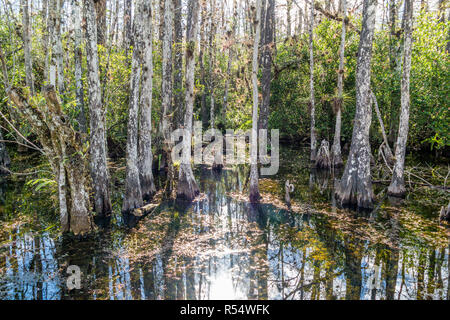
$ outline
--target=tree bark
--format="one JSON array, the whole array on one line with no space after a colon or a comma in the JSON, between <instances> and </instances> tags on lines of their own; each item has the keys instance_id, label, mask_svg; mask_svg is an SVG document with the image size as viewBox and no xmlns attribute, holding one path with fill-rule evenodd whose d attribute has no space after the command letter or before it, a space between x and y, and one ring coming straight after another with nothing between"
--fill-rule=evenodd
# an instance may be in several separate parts
<instances>
[{"instance_id":1,"label":"tree bark","mask_svg":"<svg viewBox=\"0 0 450 320\"><path fill-rule=\"evenodd\" d=\"M177 199L191 201L200 193L194 177L190 161L193 112L194 94L195 51L197 44L196 39L198 24L198 9L199 5L198 0L189 0L189 12L186 39L186 75L185 86L186 90L185 95L185 101L186 109L184 127L186 131L186 139L183 138L184 148L189 151L189 159L183 159L179 171L179 178L177 192Z\"/></svg>"},{"instance_id":2,"label":"tree bark","mask_svg":"<svg viewBox=\"0 0 450 320\"><path fill-rule=\"evenodd\" d=\"M208 112L206 102L207 85L206 82L205 57L204 49L206 48L206 27L207 15L206 0L201 0L200 4L201 8L200 34L200 41L199 58L198 58L200 69L200 81L202 86L201 99L201 116L202 124L203 128L206 128L208 124Z\"/></svg>"},{"instance_id":3,"label":"tree bark","mask_svg":"<svg viewBox=\"0 0 450 320\"><path fill-rule=\"evenodd\" d=\"M133 24L133 42L134 44L132 58L132 64L130 84L129 111L128 115L127 136L127 144L125 192L122 208L122 212L129 213L137 208L142 207L143 202L138 165L138 126L139 104L139 92L141 69L140 71L141 61L142 37L143 25L142 27L143 19L142 13L143 7L143 0L135 0L135 10Z\"/></svg>"},{"instance_id":4,"label":"tree bark","mask_svg":"<svg viewBox=\"0 0 450 320\"><path fill-rule=\"evenodd\" d=\"M48 0L43 0L42 5L42 13L41 11L42 19L44 24L43 35L43 41L44 61L43 80L42 89L47 83L48 85L48 73L49 65L48 67L49 59L49 49L51 36L50 35L50 29L51 19L49 18L48 9Z\"/></svg>"},{"instance_id":5,"label":"tree bark","mask_svg":"<svg viewBox=\"0 0 450 320\"><path fill-rule=\"evenodd\" d=\"M107 166L107 152L106 139L105 116L105 111L102 105L101 90L99 75L99 65L97 47L97 32L95 8L93 0L83 0L84 8L84 16L86 23L86 46L87 66L88 70L87 74L89 89L90 134L90 161L94 192L94 209L97 214L101 216L106 216L110 214L112 210L109 189L109 178Z\"/></svg>"},{"instance_id":6,"label":"tree bark","mask_svg":"<svg viewBox=\"0 0 450 320\"><path fill-rule=\"evenodd\" d=\"M261 18L260 27L261 31L260 38L260 45L259 43L260 48L264 45L265 35L265 28L266 16L267 0L261 0ZM261 64L262 58L261 52L259 55L259 64Z\"/></svg>"},{"instance_id":7,"label":"tree bark","mask_svg":"<svg viewBox=\"0 0 450 320\"><path fill-rule=\"evenodd\" d=\"M262 65L263 69L261 82L262 88L262 102L260 110L259 119L259 129L268 129L268 123L270 100L270 93L272 77L272 67L273 41L274 24L275 16L275 0L268 0L268 4L265 16L266 17L264 38L263 42Z\"/></svg>"},{"instance_id":8,"label":"tree bark","mask_svg":"<svg viewBox=\"0 0 450 320\"><path fill-rule=\"evenodd\" d=\"M182 72L183 66L182 67L183 59L183 48L182 23L182 5L181 0L173 0L174 10L174 37L175 35L174 44L174 85L173 89L174 93L174 106L176 111L175 122L175 126L177 127L183 124L184 107L183 94L183 76Z\"/></svg>"},{"instance_id":9,"label":"tree bark","mask_svg":"<svg viewBox=\"0 0 450 320\"><path fill-rule=\"evenodd\" d=\"M143 13L143 19L144 23L143 28L142 80L140 117L139 130L139 167L142 196L144 200L149 201L156 191L152 170L152 163L153 159L151 139L152 127L151 117L152 113L153 70L153 46L152 42L153 34L151 0L144 0Z\"/></svg>"},{"instance_id":10,"label":"tree bark","mask_svg":"<svg viewBox=\"0 0 450 320\"><path fill-rule=\"evenodd\" d=\"M215 82L215 54L216 56L215 47L215 37L217 29L215 19L215 0L210 0L210 7L211 15L210 13L209 48L209 83L210 105L210 127L213 128L215 127L215 100L214 96Z\"/></svg>"},{"instance_id":11,"label":"tree bark","mask_svg":"<svg viewBox=\"0 0 450 320\"><path fill-rule=\"evenodd\" d=\"M259 202L260 197L258 181L258 167L257 163L258 143L258 107L259 103L258 82L257 76L258 72L258 53L261 29L260 30L261 8L261 0L256 0L256 8L252 6L252 10L256 10L255 14L254 27L255 33L253 46L252 65L252 75L253 97L252 120L251 146L250 151L251 155L250 184L250 193L249 198L251 203L255 203Z\"/></svg>"},{"instance_id":12,"label":"tree bark","mask_svg":"<svg viewBox=\"0 0 450 320\"><path fill-rule=\"evenodd\" d=\"M396 0L388 1L389 5L389 25L390 29L389 40L389 53L390 73L391 77L390 81L391 85L390 96L390 113L389 130L389 134L388 138L390 143L393 143L395 140L395 134L397 130L397 118L398 112L396 104L397 90L395 89L395 85L394 76L396 72L397 64L398 48L396 44L397 20L397 13L398 15L397 5L398 5Z\"/></svg>"},{"instance_id":13,"label":"tree bark","mask_svg":"<svg viewBox=\"0 0 450 320\"><path fill-rule=\"evenodd\" d=\"M123 33L123 43L126 54L127 53L131 44L132 28L131 12L132 6L132 0L124 0L124 11L123 22L124 26Z\"/></svg>"},{"instance_id":14,"label":"tree bark","mask_svg":"<svg viewBox=\"0 0 450 320\"><path fill-rule=\"evenodd\" d=\"M293 0L287 0L286 4L287 12L287 30L286 28L287 34L287 38L290 38L292 34L292 30L291 14L292 4Z\"/></svg>"},{"instance_id":15,"label":"tree bark","mask_svg":"<svg viewBox=\"0 0 450 320\"><path fill-rule=\"evenodd\" d=\"M168 168L168 177L166 182L165 193L167 195L171 195L173 191L174 171L171 155L172 146L170 140L170 135L172 126L171 122L172 116L171 117L172 109L172 90L173 86L172 71L172 58L173 36L173 0L164 0L164 7L163 14L164 12L163 30L162 53L162 87L161 91L162 95L162 111L161 129L162 135L165 141L163 146L164 158L167 162Z\"/></svg>"},{"instance_id":16,"label":"tree bark","mask_svg":"<svg viewBox=\"0 0 450 320\"><path fill-rule=\"evenodd\" d=\"M32 49L30 30L30 17L29 12L28 1L21 0L22 14L23 33L24 51L25 73L26 77L26 84L30 91L31 95L34 95L35 89L34 90L33 72L31 51Z\"/></svg>"},{"instance_id":17,"label":"tree bark","mask_svg":"<svg viewBox=\"0 0 450 320\"><path fill-rule=\"evenodd\" d=\"M313 39L314 17L314 0L311 0L310 6L309 29L309 42L310 64L310 114L311 120L310 118L311 144L311 151L310 160L314 162L316 158L316 146L317 142L315 124L315 104L314 81L314 64L313 43Z\"/></svg>"},{"instance_id":18,"label":"tree bark","mask_svg":"<svg viewBox=\"0 0 450 320\"><path fill-rule=\"evenodd\" d=\"M78 114L77 118L79 125L79 130L84 133L87 133L86 120L84 101L84 93L82 77L83 73L82 66L82 51L81 46L82 42L81 19L81 15L80 4L78 0L72 0L72 16L74 28L74 61L75 71L76 93Z\"/></svg>"},{"instance_id":19,"label":"tree bark","mask_svg":"<svg viewBox=\"0 0 450 320\"><path fill-rule=\"evenodd\" d=\"M373 208L373 194L370 169L370 160L371 154L369 140L369 131L371 122L370 85L373 38L375 25L377 0L364 0L362 27L358 52L356 79L356 108L350 153L346 164L344 173L338 186L336 193L337 200L342 206L347 205L355 206L368 209Z\"/></svg>"},{"instance_id":20,"label":"tree bark","mask_svg":"<svg viewBox=\"0 0 450 320\"><path fill-rule=\"evenodd\" d=\"M227 39L229 42L228 52L227 73L226 78L224 98L223 115L224 123L225 121L228 108L229 90L230 83L231 77L231 71L233 59L233 47L235 39L236 28L238 23L238 7L237 0L233 0L233 17L231 30L227 32Z\"/></svg>"},{"instance_id":21,"label":"tree bark","mask_svg":"<svg viewBox=\"0 0 450 320\"><path fill-rule=\"evenodd\" d=\"M298 35L302 34L303 30L303 10L300 8L298 8L298 18L299 18L297 29L297 33Z\"/></svg>"},{"instance_id":22,"label":"tree bark","mask_svg":"<svg viewBox=\"0 0 450 320\"><path fill-rule=\"evenodd\" d=\"M163 37L162 60L162 107L163 111L162 128L163 133L166 140L169 136L170 130L170 122L168 117L172 110L172 89L173 85L172 78L172 57L173 35L173 3L169 0L164 0L164 33Z\"/></svg>"},{"instance_id":23,"label":"tree bark","mask_svg":"<svg viewBox=\"0 0 450 320\"><path fill-rule=\"evenodd\" d=\"M97 43L103 45L107 44L106 43L106 0L95 0L95 8L97 20Z\"/></svg>"},{"instance_id":24,"label":"tree bark","mask_svg":"<svg viewBox=\"0 0 450 320\"><path fill-rule=\"evenodd\" d=\"M340 60L339 64L338 79L337 88L338 86L338 96L334 103L335 105L336 119L334 139L333 144L331 150L331 159L333 167L339 167L343 166L341 151L341 126L342 116L343 94L344 69L346 30L346 0L342 0L341 4L342 8L342 16L343 18L342 23L341 40L339 54Z\"/></svg>"},{"instance_id":25,"label":"tree bark","mask_svg":"<svg viewBox=\"0 0 450 320\"><path fill-rule=\"evenodd\" d=\"M120 1L118 0L116 0L113 14L111 30L110 29L109 37L111 45L114 43L118 46L118 34L117 30L118 26L119 12L120 11L119 7Z\"/></svg>"},{"instance_id":26,"label":"tree bark","mask_svg":"<svg viewBox=\"0 0 450 320\"><path fill-rule=\"evenodd\" d=\"M401 197L405 196L406 192L404 181L404 168L406 148L409 127L410 91L410 75L411 65L412 43L412 31L413 9L413 0L405 0L404 15L405 15L404 34L403 63L403 70L401 82L401 110L399 126L399 131L395 151L395 161L392 180L388 190L388 195Z\"/></svg>"},{"instance_id":27,"label":"tree bark","mask_svg":"<svg viewBox=\"0 0 450 320\"><path fill-rule=\"evenodd\" d=\"M61 26L61 9L65 0L56 0L50 2L51 4L49 8L50 12L49 13L50 19L52 20L51 25L50 35L52 38L52 60L51 65L56 68L57 74L57 89L60 94L64 93L65 89L64 78L63 54L62 49ZM52 78L52 75L49 77Z\"/></svg>"}]
</instances>

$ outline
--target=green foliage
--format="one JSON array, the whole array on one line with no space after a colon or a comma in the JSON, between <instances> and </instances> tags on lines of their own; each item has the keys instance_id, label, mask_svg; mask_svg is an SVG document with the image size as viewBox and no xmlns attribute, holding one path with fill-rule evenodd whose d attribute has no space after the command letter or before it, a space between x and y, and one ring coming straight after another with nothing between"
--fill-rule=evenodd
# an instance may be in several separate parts
<instances>
[{"instance_id":1,"label":"green foliage","mask_svg":"<svg viewBox=\"0 0 450 320\"><path fill-rule=\"evenodd\" d=\"M423 13L415 19L411 79L411 114L408 147L414 149L441 149L450 146L449 117L449 57L445 50L449 32L449 22L443 23L432 13ZM251 125L252 95L251 74L251 60L252 38L245 36L232 44L233 54L229 85L227 108L224 112L229 48L231 42L217 35L214 40L216 51L212 62L205 46L203 57L203 71L197 62L194 115L195 121L201 118L201 101L204 93L208 112L211 101L210 85L214 85L216 126L220 128L249 129ZM308 34L304 33L287 40L277 42L274 54L273 79L271 89L269 127L280 129L281 137L303 141L309 138L310 114L309 63ZM123 156L125 150L132 49L125 51L120 45L99 46L100 75L106 112L108 143L110 150L117 150ZM314 67L316 107L316 123L318 138L333 139L335 120L332 103L337 96L337 82L341 23L323 18L314 31ZM376 95L386 129L395 138L397 129L400 106L401 59L402 37L391 37L387 28L382 28L375 33L372 68L372 88ZM359 34L352 28L348 28L346 36L342 125L342 143L349 142L352 134L355 106L355 79ZM20 26L15 26L12 20L3 15L0 19L0 42L5 53L10 81L16 87L25 88L25 73ZM64 53L64 70L66 90L61 97L63 108L73 126L77 128L77 117L80 112L75 93L73 40L69 32L62 34ZM33 74L37 91L42 87L45 57L43 20L39 14L33 18L32 35ZM161 115L161 77L162 69L161 44L156 40L154 44L153 60L154 65L152 121L153 131L155 138ZM5 98L0 100L2 111L14 119L25 136L33 140L29 126L16 116L14 108L7 106ZM374 115L371 130L372 144L377 147L382 141L379 124ZM83 46L83 75L85 107L88 112L88 89L86 69L85 49ZM392 70L389 52L393 49L396 67ZM351 23L360 29L359 17L350 17ZM5 97L4 87L0 86L0 96ZM201 80L202 73L206 78L204 87Z\"/></svg>"},{"instance_id":2,"label":"green foliage","mask_svg":"<svg viewBox=\"0 0 450 320\"><path fill-rule=\"evenodd\" d=\"M445 50L449 32L449 21L445 25L432 13L423 13L415 19L411 79L411 111L408 147L414 149L444 148L450 145L449 118L449 55ZM310 99L309 80L309 63L308 34L303 35L281 44L277 47L275 77L272 83L271 111L269 123L272 128L279 128L282 136L295 139L307 139L309 135L310 112L308 105ZM331 108L332 99L337 96L337 73L339 66L339 51L341 23L324 19L315 29L314 38L314 67L316 107L316 125L319 138L333 139L335 118ZM384 29L376 32L374 40L372 68L372 89L376 95L386 130L397 130L400 111L400 93L401 71L402 37L390 37L388 30ZM355 78L359 35L355 30L348 28L346 38L344 80L344 103L342 125L342 140L349 142L351 138L355 106ZM374 113L371 131L371 139L374 146L380 145L382 139L380 127ZM396 68L391 70L389 57L390 45L394 47ZM277 69L282 71L277 74Z\"/></svg>"},{"instance_id":3,"label":"green foliage","mask_svg":"<svg viewBox=\"0 0 450 320\"><path fill-rule=\"evenodd\" d=\"M33 186L35 191L39 191L40 189L47 188L55 188L56 185L57 187L57 182L51 179L43 178L36 178L38 179L33 179L28 181L26 184L28 186Z\"/></svg>"}]
</instances>

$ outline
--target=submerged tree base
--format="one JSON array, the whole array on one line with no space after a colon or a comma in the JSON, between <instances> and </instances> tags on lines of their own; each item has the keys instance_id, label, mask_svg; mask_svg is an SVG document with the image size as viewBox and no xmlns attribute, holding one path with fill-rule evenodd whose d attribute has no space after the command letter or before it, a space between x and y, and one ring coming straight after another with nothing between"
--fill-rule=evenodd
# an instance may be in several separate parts
<instances>
[{"instance_id":1,"label":"submerged tree base","mask_svg":"<svg viewBox=\"0 0 450 320\"><path fill-rule=\"evenodd\" d=\"M342 168L344 165L344 163L341 156L340 155L338 156L333 156L331 160L332 164L333 167L336 168Z\"/></svg>"},{"instance_id":2,"label":"submerged tree base","mask_svg":"<svg viewBox=\"0 0 450 320\"><path fill-rule=\"evenodd\" d=\"M341 207L345 207L359 209L365 209L370 210L374 208L373 201L373 197L368 192L360 193L355 193L347 189L342 192L340 190L335 193L337 201Z\"/></svg>"},{"instance_id":3,"label":"submerged tree base","mask_svg":"<svg viewBox=\"0 0 450 320\"><path fill-rule=\"evenodd\" d=\"M373 209L373 202L374 198L369 167L365 168L369 173L362 169L360 173L353 154L352 154L348 161L346 168L339 184L338 185L335 193L338 204L343 207L348 207L364 209ZM366 152L366 157L369 155ZM367 163L367 158L365 162Z\"/></svg>"},{"instance_id":4,"label":"submerged tree base","mask_svg":"<svg viewBox=\"0 0 450 320\"><path fill-rule=\"evenodd\" d=\"M178 200L191 201L195 199L200 193L199 189L195 180L190 164L181 164L180 167L179 182L178 180L176 199Z\"/></svg>"},{"instance_id":5,"label":"submerged tree base","mask_svg":"<svg viewBox=\"0 0 450 320\"><path fill-rule=\"evenodd\" d=\"M150 174L143 175L143 174L140 175L140 179L142 195L143 200L147 202L151 200L155 194L156 192L155 184L154 183L153 175L150 171Z\"/></svg>"},{"instance_id":6,"label":"submerged tree base","mask_svg":"<svg viewBox=\"0 0 450 320\"><path fill-rule=\"evenodd\" d=\"M254 191L256 190L251 190L250 192L249 199L251 203L258 203L261 197L259 192L258 190Z\"/></svg>"},{"instance_id":7,"label":"submerged tree base","mask_svg":"<svg viewBox=\"0 0 450 320\"><path fill-rule=\"evenodd\" d=\"M403 198L406 196L407 191L403 183L398 182L397 179L394 178L391 184L389 185L387 194L390 196L394 197Z\"/></svg>"}]
</instances>

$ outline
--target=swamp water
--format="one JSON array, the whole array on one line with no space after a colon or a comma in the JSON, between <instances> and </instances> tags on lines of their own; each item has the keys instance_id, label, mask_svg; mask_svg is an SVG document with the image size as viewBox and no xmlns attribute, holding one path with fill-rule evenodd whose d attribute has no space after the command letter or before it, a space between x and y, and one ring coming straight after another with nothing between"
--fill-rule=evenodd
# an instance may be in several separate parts
<instances>
[{"instance_id":1,"label":"swamp water","mask_svg":"<svg viewBox=\"0 0 450 320\"><path fill-rule=\"evenodd\" d=\"M386 186L377 185L375 193L379 195L374 212L365 213L336 209L333 193L335 181L331 173L310 171L307 150L295 151L283 149L281 156L281 167L277 176L260 178L260 187L263 197L261 205L252 206L246 202L245 185L249 168L239 167L227 169L218 174L205 167L196 168L196 177L202 194L199 199L188 206L172 203L162 203L155 212L139 221L131 229L120 213L121 194L115 189L115 212L107 229L100 228L93 238L81 240L58 233L57 210L51 207L50 193L36 192L22 183L3 181L0 210L0 299L444 299L449 300L449 234L447 228L437 225L437 214L441 203L435 203L433 191L423 189L410 195L400 204L384 197ZM77 265L81 271L81 289L68 290L66 282L69 265ZM294 184L292 209L288 209L283 203L285 179Z\"/></svg>"}]
</instances>

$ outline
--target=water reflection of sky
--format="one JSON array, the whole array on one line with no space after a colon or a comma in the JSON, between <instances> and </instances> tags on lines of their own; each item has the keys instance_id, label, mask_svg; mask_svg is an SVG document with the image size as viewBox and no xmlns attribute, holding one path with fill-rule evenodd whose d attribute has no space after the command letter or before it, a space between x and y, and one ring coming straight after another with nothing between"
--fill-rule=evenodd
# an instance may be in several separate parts
<instances>
[{"instance_id":1,"label":"water reflection of sky","mask_svg":"<svg viewBox=\"0 0 450 320\"><path fill-rule=\"evenodd\" d=\"M171 204L163 204L158 213L139 222L134 229L129 230L122 226L117 226L92 241L66 240L49 232L38 233L24 232L19 228L6 239L0 239L7 244L0 247L0 298L5 299L202 299L411 299L422 298L447 299L449 290L449 264L448 247L433 247L413 237L403 242L402 234L394 229L396 248L355 237L338 229L323 215L294 213L266 204L255 208L228 195L245 180L245 173L241 171L224 171L220 176L204 170L199 173L200 188L205 195L204 199L186 208L175 207ZM82 289L69 292L65 286L66 270L69 264L78 264L83 272ZM387 221L386 228L398 226L398 221ZM376 291L369 283L374 280L381 285Z\"/></svg>"}]
</instances>

